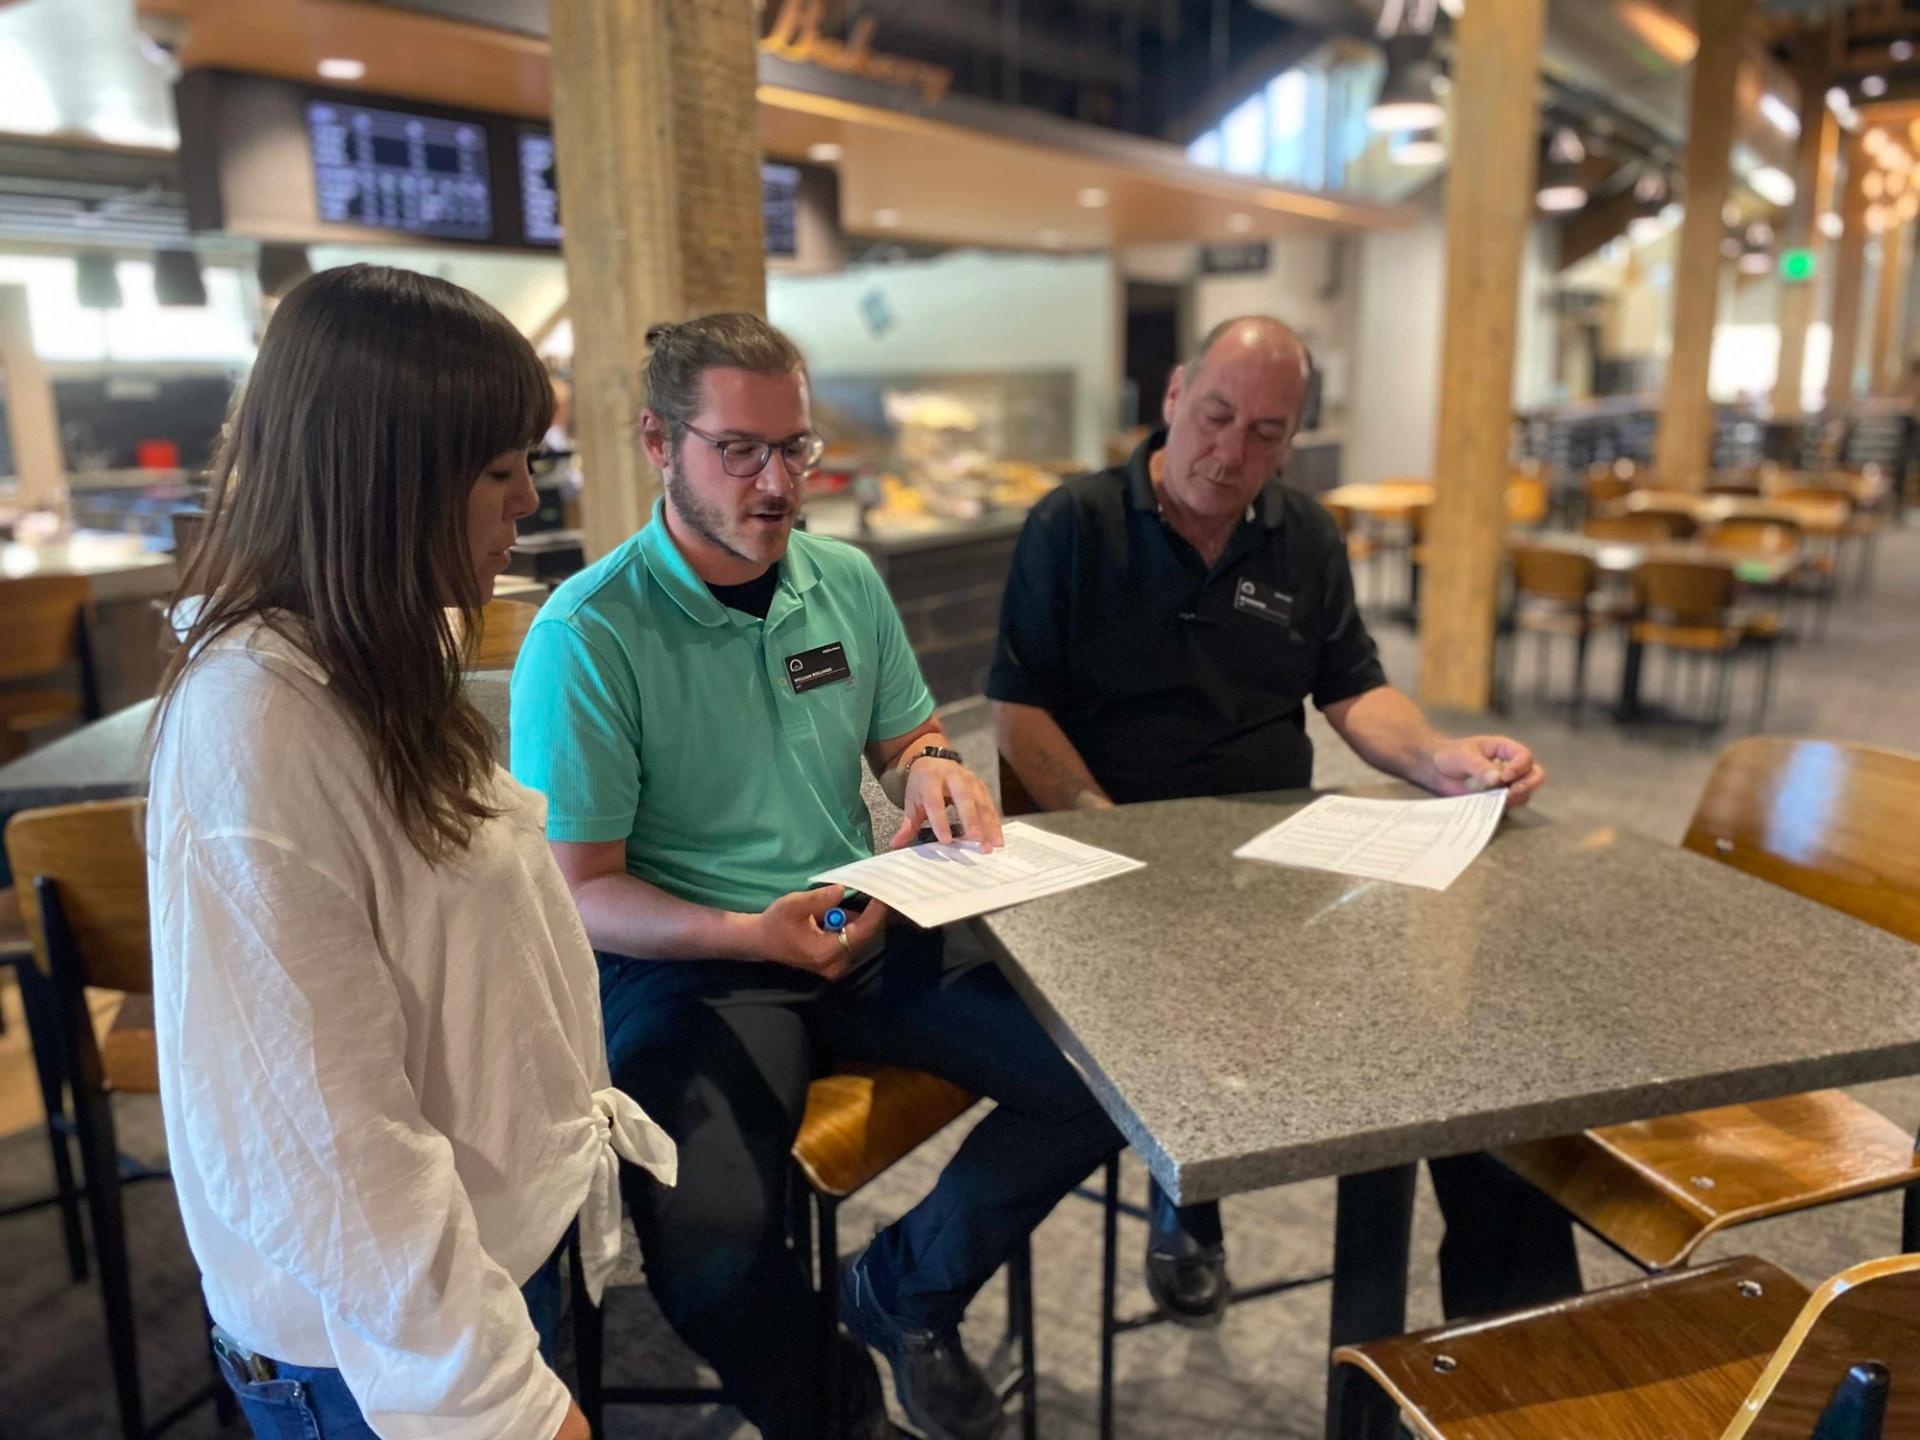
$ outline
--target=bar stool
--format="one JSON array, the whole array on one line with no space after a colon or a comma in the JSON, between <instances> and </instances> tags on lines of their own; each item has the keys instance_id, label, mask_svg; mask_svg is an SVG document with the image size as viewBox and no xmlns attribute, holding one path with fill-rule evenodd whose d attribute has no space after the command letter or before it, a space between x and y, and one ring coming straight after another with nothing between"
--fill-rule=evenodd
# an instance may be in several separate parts
<instances>
[{"instance_id":1,"label":"bar stool","mask_svg":"<svg viewBox=\"0 0 1920 1440\"><path fill-rule=\"evenodd\" d=\"M107 1330L107 1344L124 1440L148 1440L211 1398L223 1421L236 1411L232 1396L220 1376L149 1425L143 1419L134 1311L121 1191L129 1183L169 1179L168 1172L137 1165L117 1152L111 1097L116 1093L159 1093L152 1011L152 978L144 846L145 800L116 800L21 812L6 826L5 843L36 957L35 978L45 976L45 1003L30 1009L37 1061L50 1060L49 1121L63 1210L78 1199L65 1156L68 1134L78 1140ZM88 986L121 991L127 996L107 1038L97 1043L86 993ZM59 1102L62 1085L72 1096L70 1120ZM85 1275L83 1250L73 1257L77 1275Z\"/></svg>"},{"instance_id":2,"label":"bar stool","mask_svg":"<svg viewBox=\"0 0 1920 1440\"><path fill-rule=\"evenodd\" d=\"M823 1397L831 1434L841 1421L836 1344L839 1283L838 1208L845 1201L970 1109L976 1101L968 1092L932 1075L902 1067L855 1064L811 1083L801 1127L794 1143L789 1238L820 1299L820 1374L829 1392ZM603 1408L609 1404L664 1405L723 1403L728 1397L720 1387L606 1386L603 1381L604 1318L587 1298L577 1253L571 1267L581 1407L596 1437L603 1435ZM1018 1344L1020 1358L998 1384L1001 1397L1021 1396L1023 1440L1037 1440L1037 1382L1030 1242L1024 1239L1008 1259L1008 1351Z\"/></svg>"}]
</instances>

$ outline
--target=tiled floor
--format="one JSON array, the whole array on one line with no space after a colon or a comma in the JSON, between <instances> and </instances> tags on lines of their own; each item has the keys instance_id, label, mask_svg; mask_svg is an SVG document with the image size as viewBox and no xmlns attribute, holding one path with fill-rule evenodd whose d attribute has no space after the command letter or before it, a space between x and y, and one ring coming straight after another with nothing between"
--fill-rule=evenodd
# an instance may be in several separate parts
<instances>
[{"instance_id":1,"label":"tiled floor","mask_svg":"<svg viewBox=\"0 0 1920 1440\"><path fill-rule=\"evenodd\" d=\"M1168 1440L1315 1436L1321 1409L1327 1293L1320 1287L1238 1308L1219 1331L1199 1334L1162 1328L1120 1339L1118 1369L1122 1435ZM1825 639L1783 651L1778 698L1766 728L1773 733L1853 739L1920 751L1920 529L1887 539L1872 597L1842 604ZM53 1221L45 1214L0 1223L6 1277L0 1297L0 1434L31 1440L107 1435L112 1413L94 1294L64 1280ZM1667 728L1619 731L1597 712L1576 732L1561 713L1524 704L1498 726L1534 744L1553 776L1540 808L1563 822L1619 825L1677 842L1718 745ZM1042 1226L1036 1246L1043 1435L1090 1436L1096 1371L1099 1211L1070 1199ZM166 1187L149 1185L131 1199L149 1386L161 1407L199 1378L197 1315L190 1267ZM1331 1250L1332 1184L1315 1182L1227 1202L1226 1217L1234 1273L1248 1282L1325 1268ZM1747 1228L1709 1253L1764 1253L1811 1282L1898 1244L1898 1201L1884 1197ZM609 1358L615 1376L675 1383L693 1374L691 1360L663 1330L642 1289L615 1297ZM915 1202L959 1139L957 1126L845 1207L842 1230L849 1245ZM617 1411L613 1435L716 1439L749 1433L724 1411ZM1439 1319L1432 1262L1438 1218L1423 1180L1415 1234L1411 1321L1423 1325ZM0 1142L0 1204L45 1186L45 1142L32 1132ZM1315 717L1319 784L1338 785L1365 771ZM1920 1082L1897 1082L1860 1092L1904 1125L1920 1122ZM1382 623L1379 636L1391 677L1413 690L1418 658L1411 635ZM967 1335L977 1354L986 1355L999 1329L1002 1296L996 1283L978 1301ZM150 1102L122 1102L129 1149L152 1153L158 1128ZM991 743L977 711L953 716L957 739L976 763L991 759ZM1125 1307L1140 1307L1139 1228L1123 1221ZM1625 1264L1593 1244L1582 1245L1590 1285L1629 1277ZM1618 651L1594 656L1595 695L1616 684ZM204 1413L175 1432L186 1438L216 1433ZM1748 693L1743 679L1735 712L1745 722ZM1129 1181L1136 1195L1145 1183L1130 1164Z\"/></svg>"}]
</instances>

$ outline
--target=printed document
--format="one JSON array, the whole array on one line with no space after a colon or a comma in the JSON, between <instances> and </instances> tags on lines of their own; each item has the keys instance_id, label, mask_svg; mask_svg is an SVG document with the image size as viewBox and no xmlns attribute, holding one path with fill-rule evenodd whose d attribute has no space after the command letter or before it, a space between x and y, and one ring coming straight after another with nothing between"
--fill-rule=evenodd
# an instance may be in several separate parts
<instances>
[{"instance_id":1,"label":"printed document","mask_svg":"<svg viewBox=\"0 0 1920 1440\"><path fill-rule=\"evenodd\" d=\"M1004 847L984 853L976 842L930 843L882 854L812 876L813 881L838 884L878 899L922 927L939 926L1143 868L1144 862L1086 845L1016 821L1003 825Z\"/></svg>"},{"instance_id":2,"label":"printed document","mask_svg":"<svg viewBox=\"0 0 1920 1440\"><path fill-rule=\"evenodd\" d=\"M1328 795L1235 850L1235 857L1396 882L1443 892L1485 848L1504 811L1507 792L1503 789L1453 798L1395 801Z\"/></svg>"}]
</instances>

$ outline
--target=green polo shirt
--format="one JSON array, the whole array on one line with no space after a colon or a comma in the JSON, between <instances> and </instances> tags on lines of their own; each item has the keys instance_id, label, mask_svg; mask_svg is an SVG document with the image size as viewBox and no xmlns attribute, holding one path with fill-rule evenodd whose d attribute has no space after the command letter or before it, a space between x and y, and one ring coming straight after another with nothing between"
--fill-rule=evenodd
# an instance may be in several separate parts
<instances>
[{"instance_id":1,"label":"green polo shirt","mask_svg":"<svg viewBox=\"0 0 1920 1440\"><path fill-rule=\"evenodd\" d=\"M673 543L657 501L650 523L621 546L564 583L543 607L519 654L511 680L511 759L514 776L548 798L547 838L562 842L625 841L629 872L684 899L735 911L756 913L780 895L807 888L811 874L872 854L871 822L859 787L864 745L910 732L934 709L894 605L870 560L853 546L800 532L794 534L765 620L730 609L715 598ZM788 677L795 658L836 643L843 645L851 677L798 691Z\"/></svg>"}]
</instances>

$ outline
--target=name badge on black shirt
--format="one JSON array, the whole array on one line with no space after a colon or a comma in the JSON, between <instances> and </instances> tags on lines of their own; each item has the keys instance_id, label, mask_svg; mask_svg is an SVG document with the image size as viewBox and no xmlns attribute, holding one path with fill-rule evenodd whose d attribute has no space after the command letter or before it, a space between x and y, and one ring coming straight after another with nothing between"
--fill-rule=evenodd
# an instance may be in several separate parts
<instances>
[{"instance_id":1,"label":"name badge on black shirt","mask_svg":"<svg viewBox=\"0 0 1920 1440\"><path fill-rule=\"evenodd\" d=\"M1234 602L1234 609L1283 628L1290 628L1295 597L1248 578L1237 580Z\"/></svg>"},{"instance_id":2,"label":"name badge on black shirt","mask_svg":"<svg viewBox=\"0 0 1920 1440\"><path fill-rule=\"evenodd\" d=\"M850 679L851 673L843 643L836 642L789 656L786 660L787 673L796 694L802 694L816 687Z\"/></svg>"}]
</instances>

